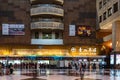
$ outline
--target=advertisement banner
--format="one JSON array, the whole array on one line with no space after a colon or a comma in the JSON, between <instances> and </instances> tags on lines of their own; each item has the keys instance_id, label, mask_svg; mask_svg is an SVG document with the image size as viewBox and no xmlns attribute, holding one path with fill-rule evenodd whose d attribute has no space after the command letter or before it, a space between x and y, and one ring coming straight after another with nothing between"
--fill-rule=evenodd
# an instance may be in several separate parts
<instances>
[{"instance_id":1,"label":"advertisement banner","mask_svg":"<svg viewBox=\"0 0 120 80\"><path fill-rule=\"evenodd\" d=\"M78 25L77 28L77 35L81 36L86 37L91 35L91 27L90 26Z\"/></svg>"},{"instance_id":2,"label":"advertisement banner","mask_svg":"<svg viewBox=\"0 0 120 80\"><path fill-rule=\"evenodd\" d=\"M2 35L25 35L25 31L24 24L2 24Z\"/></svg>"}]
</instances>

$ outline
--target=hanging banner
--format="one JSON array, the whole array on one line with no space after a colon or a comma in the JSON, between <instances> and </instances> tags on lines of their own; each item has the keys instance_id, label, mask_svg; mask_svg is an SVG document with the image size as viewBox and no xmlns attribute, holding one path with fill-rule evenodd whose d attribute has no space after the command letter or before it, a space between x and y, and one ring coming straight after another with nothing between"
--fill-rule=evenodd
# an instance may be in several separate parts
<instances>
[{"instance_id":1,"label":"hanging banner","mask_svg":"<svg viewBox=\"0 0 120 80\"><path fill-rule=\"evenodd\" d=\"M2 35L25 35L25 31L24 24L2 24Z\"/></svg>"},{"instance_id":2,"label":"hanging banner","mask_svg":"<svg viewBox=\"0 0 120 80\"><path fill-rule=\"evenodd\" d=\"M69 25L69 36L75 36L76 31L75 26L76 25Z\"/></svg>"}]
</instances>

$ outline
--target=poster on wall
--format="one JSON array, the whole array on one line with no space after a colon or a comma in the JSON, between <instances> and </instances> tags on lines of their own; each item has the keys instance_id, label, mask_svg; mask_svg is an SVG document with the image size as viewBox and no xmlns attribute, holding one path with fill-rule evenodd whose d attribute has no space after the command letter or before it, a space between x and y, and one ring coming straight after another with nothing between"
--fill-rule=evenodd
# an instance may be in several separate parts
<instances>
[{"instance_id":1,"label":"poster on wall","mask_svg":"<svg viewBox=\"0 0 120 80\"><path fill-rule=\"evenodd\" d=\"M76 32L75 25L69 25L69 36L75 36Z\"/></svg>"},{"instance_id":2,"label":"poster on wall","mask_svg":"<svg viewBox=\"0 0 120 80\"><path fill-rule=\"evenodd\" d=\"M25 31L24 24L2 24L2 35L25 35Z\"/></svg>"},{"instance_id":3,"label":"poster on wall","mask_svg":"<svg viewBox=\"0 0 120 80\"><path fill-rule=\"evenodd\" d=\"M82 25L78 25L77 28L77 35L81 36L86 37L91 35L91 27L89 26Z\"/></svg>"},{"instance_id":4,"label":"poster on wall","mask_svg":"<svg viewBox=\"0 0 120 80\"><path fill-rule=\"evenodd\" d=\"M9 31L8 28L9 30L8 24L2 24L2 35L9 35Z\"/></svg>"}]
</instances>

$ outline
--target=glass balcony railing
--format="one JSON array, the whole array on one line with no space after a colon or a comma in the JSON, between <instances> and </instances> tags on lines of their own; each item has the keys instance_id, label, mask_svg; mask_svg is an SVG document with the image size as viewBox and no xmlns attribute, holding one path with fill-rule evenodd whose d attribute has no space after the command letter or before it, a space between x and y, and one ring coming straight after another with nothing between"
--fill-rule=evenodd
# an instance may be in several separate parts
<instances>
[{"instance_id":1,"label":"glass balcony railing","mask_svg":"<svg viewBox=\"0 0 120 80\"><path fill-rule=\"evenodd\" d=\"M31 44L36 45L63 45L63 39L31 39Z\"/></svg>"},{"instance_id":2,"label":"glass balcony railing","mask_svg":"<svg viewBox=\"0 0 120 80\"><path fill-rule=\"evenodd\" d=\"M57 29L64 30L64 26L63 23L59 22L32 22L31 25L31 29Z\"/></svg>"},{"instance_id":3,"label":"glass balcony railing","mask_svg":"<svg viewBox=\"0 0 120 80\"><path fill-rule=\"evenodd\" d=\"M48 6L43 6L45 7L41 7L33 8L31 10L31 16L44 14L48 14L60 16L64 16L64 10L61 8L54 7Z\"/></svg>"}]
</instances>

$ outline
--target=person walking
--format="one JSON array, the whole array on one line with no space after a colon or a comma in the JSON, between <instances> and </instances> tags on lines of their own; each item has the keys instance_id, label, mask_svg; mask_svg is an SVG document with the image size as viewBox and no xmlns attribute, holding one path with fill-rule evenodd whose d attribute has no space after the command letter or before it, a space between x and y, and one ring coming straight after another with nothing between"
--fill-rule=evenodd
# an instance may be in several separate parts
<instances>
[{"instance_id":1,"label":"person walking","mask_svg":"<svg viewBox=\"0 0 120 80\"><path fill-rule=\"evenodd\" d=\"M78 68L79 70L77 62L74 64L75 68L75 74L77 77Z\"/></svg>"},{"instance_id":2,"label":"person walking","mask_svg":"<svg viewBox=\"0 0 120 80\"><path fill-rule=\"evenodd\" d=\"M10 74L13 74L14 68L11 62L9 66L10 72Z\"/></svg>"},{"instance_id":3,"label":"person walking","mask_svg":"<svg viewBox=\"0 0 120 80\"><path fill-rule=\"evenodd\" d=\"M81 63L79 68L80 74L80 79L83 80L84 78L85 67L83 63Z\"/></svg>"},{"instance_id":4,"label":"person walking","mask_svg":"<svg viewBox=\"0 0 120 80\"><path fill-rule=\"evenodd\" d=\"M2 64L1 62L0 65L0 75L3 75Z\"/></svg>"}]
</instances>

